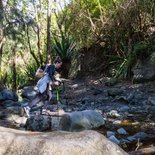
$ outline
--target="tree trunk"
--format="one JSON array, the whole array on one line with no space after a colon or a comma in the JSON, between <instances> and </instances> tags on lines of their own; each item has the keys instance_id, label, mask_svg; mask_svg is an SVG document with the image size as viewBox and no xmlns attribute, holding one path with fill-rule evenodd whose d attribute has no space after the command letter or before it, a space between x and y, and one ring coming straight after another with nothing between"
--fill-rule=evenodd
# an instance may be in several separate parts
<instances>
[{"instance_id":1,"label":"tree trunk","mask_svg":"<svg viewBox=\"0 0 155 155\"><path fill-rule=\"evenodd\" d=\"M30 40L28 27L27 25L27 31L26 29L27 33L26 31L27 35L27 37L28 41L27 39L28 43L29 49L32 56L36 62L38 67L40 66L39 62L35 54L32 50Z\"/></svg>"},{"instance_id":2,"label":"tree trunk","mask_svg":"<svg viewBox=\"0 0 155 155\"><path fill-rule=\"evenodd\" d=\"M51 59L51 31L50 33L51 29L51 0L48 0L48 4L47 17L47 49L46 53L47 51L46 56L46 61L48 61L49 56Z\"/></svg>"},{"instance_id":3,"label":"tree trunk","mask_svg":"<svg viewBox=\"0 0 155 155\"><path fill-rule=\"evenodd\" d=\"M16 50L17 44L15 44L15 46L13 48L13 52L12 65L12 89L15 90L17 89L17 85L16 81L17 83L16 74Z\"/></svg>"},{"instance_id":4,"label":"tree trunk","mask_svg":"<svg viewBox=\"0 0 155 155\"><path fill-rule=\"evenodd\" d=\"M1 64L3 49L3 41L4 37L3 28L3 18L4 14L3 9L3 4L2 0L0 0L0 71L1 69Z\"/></svg>"},{"instance_id":5,"label":"tree trunk","mask_svg":"<svg viewBox=\"0 0 155 155\"><path fill-rule=\"evenodd\" d=\"M38 52L40 60L41 65L43 62L43 57L41 53L41 49L40 40L41 40L40 35L40 28L41 27L37 26L37 37L38 41L37 44L38 48Z\"/></svg>"},{"instance_id":6,"label":"tree trunk","mask_svg":"<svg viewBox=\"0 0 155 155\"><path fill-rule=\"evenodd\" d=\"M62 65L62 69L61 73L63 78L68 78L69 75L69 71L71 66L71 61L69 60L64 60L62 59L63 64Z\"/></svg>"}]
</instances>

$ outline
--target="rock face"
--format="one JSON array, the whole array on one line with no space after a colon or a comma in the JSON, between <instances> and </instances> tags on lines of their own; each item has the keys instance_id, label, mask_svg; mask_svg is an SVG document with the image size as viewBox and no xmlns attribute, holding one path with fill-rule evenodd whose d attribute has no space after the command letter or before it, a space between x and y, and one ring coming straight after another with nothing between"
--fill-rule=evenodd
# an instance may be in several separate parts
<instances>
[{"instance_id":1,"label":"rock face","mask_svg":"<svg viewBox=\"0 0 155 155\"><path fill-rule=\"evenodd\" d=\"M38 132L30 132L11 129L0 127L0 154L3 155L35 155L128 155L123 150L113 143L108 140L102 135L95 131L89 131L89 130L81 132L66 132L58 131L42 133Z\"/></svg>"},{"instance_id":2,"label":"rock face","mask_svg":"<svg viewBox=\"0 0 155 155\"><path fill-rule=\"evenodd\" d=\"M81 131L86 129L90 129L97 128L104 125L105 123L104 119L100 113L95 111L96 110L86 110L84 111L78 111L65 114L60 121L60 127L62 130L69 131Z\"/></svg>"}]
</instances>

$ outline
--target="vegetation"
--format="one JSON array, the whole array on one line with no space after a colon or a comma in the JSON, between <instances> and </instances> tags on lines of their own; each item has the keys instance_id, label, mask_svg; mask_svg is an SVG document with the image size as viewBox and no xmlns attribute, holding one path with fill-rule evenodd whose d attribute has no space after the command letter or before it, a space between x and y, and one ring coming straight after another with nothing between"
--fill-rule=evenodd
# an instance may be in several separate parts
<instances>
[{"instance_id":1,"label":"vegetation","mask_svg":"<svg viewBox=\"0 0 155 155\"><path fill-rule=\"evenodd\" d=\"M34 75L35 71L40 65L46 61L49 56L53 58L58 54L64 62L69 64L64 75L68 78L68 69L70 68L72 56L76 53L77 59L80 54L81 49L89 49L97 44L102 47L101 49L102 55L96 55L96 57L102 58L104 61L102 67L104 66L104 70L114 70L113 76L126 79L132 77L131 69L138 59L144 59L148 58L153 64L155 61L155 15L155 2L151 0L76 0L64 1L63 5L59 6L56 0L51 5L51 1L35 0L37 1L21 0L23 1L15 0L0 0L0 75L1 83L3 83L5 87L16 89L21 85L28 84L35 82Z\"/></svg>"}]
</instances>

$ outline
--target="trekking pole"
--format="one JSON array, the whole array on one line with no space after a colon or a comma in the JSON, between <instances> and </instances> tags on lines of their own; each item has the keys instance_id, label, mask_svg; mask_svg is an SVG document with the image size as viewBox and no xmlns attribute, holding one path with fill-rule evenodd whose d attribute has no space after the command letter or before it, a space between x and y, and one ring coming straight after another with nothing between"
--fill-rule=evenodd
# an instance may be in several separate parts
<instances>
[{"instance_id":1,"label":"trekking pole","mask_svg":"<svg viewBox=\"0 0 155 155\"><path fill-rule=\"evenodd\" d=\"M56 89L56 96L57 102L57 106L58 116L59 114L59 104L60 100L59 91L59 86L57 86Z\"/></svg>"}]
</instances>

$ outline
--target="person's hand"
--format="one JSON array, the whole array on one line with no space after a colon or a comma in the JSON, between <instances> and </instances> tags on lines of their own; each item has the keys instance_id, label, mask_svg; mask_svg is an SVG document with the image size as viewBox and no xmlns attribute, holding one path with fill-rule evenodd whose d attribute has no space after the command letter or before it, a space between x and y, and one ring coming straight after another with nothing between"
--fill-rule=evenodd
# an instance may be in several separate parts
<instances>
[{"instance_id":1,"label":"person's hand","mask_svg":"<svg viewBox=\"0 0 155 155\"><path fill-rule=\"evenodd\" d=\"M59 81L55 81L54 84L58 86L62 83Z\"/></svg>"}]
</instances>

